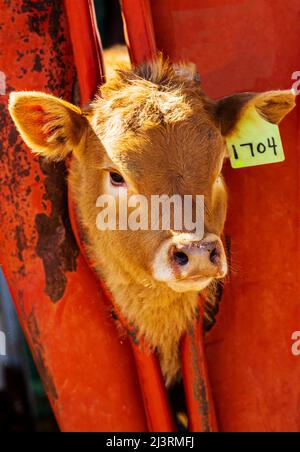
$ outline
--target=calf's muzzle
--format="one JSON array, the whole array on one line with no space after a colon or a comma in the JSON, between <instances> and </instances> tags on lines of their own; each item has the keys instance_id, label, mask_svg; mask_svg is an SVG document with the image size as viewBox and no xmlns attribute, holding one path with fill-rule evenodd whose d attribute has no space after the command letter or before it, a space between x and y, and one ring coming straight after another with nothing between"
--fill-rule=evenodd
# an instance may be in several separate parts
<instances>
[{"instance_id":1,"label":"calf's muzzle","mask_svg":"<svg viewBox=\"0 0 300 452\"><path fill-rule=\"evenodd\" d=\"M219 237L213 234L208 234L201 240L189 240L183 235L179 236L177 241L176 238L171 245L169 251L169 262L176 279L183 279L211 278L220 278L225 276L227 270L226 257L223 245Z\"/></svg>"}]
</instances>

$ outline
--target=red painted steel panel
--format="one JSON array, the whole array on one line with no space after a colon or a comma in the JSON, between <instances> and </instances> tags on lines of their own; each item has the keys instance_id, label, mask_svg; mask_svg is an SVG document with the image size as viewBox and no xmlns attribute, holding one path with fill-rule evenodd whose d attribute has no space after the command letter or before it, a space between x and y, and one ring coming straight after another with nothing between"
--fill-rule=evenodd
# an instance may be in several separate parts
<instances>
[{"instance_id":1,"label":"red painted steel panel","mask_svg":"<svg viewBox=\"0 0 300 452\"><path fill-rule=\"evenodd\" d=\"M132 346L142 391L145 409L147 414L148 426L150 432L176 432L177 428L170 406L167 393L161 371L158 359L156 354L149 351L143 344L135 344L132 340Z\"/></svg>"},{"instance_id":2,"label":"red painted steel panel","mask_svg":"<svg viewBox=\"0 0 300 452\"><path fill-rule=\"evenodd\" d=\"M135 65L153 58L156 54L156 45L149 0L120 0L124 22L126 39L131 60Z\"/></svg>"},{"instance_id":3,"label":"red painted steel panel","mask_svg":"<svg viewBox=\"0 0 300 452\"><path fill-rule=\"evenodd\" d=\"M28 1L16 0L12 1L0 0L0 71L6 75L6 93L0 96L0 239L1 243L0 258L23 327L48 393L59 424L63 431L138 431L146 429L146 420L133 358L129 343L119 339L110 317L109 307L94 275L88 267L74 240L68 218L65 164L51 165L34 158L18 135L8 114L7 107L8 93L14 90L43 90L70 100L75 73L69 35L61 0ZM78 17L78 21L86 22L86 18Z\"/></svg>"},{"instance_id":4,"label":"red painted steel panel","mask_svg":"<svg viewBox=\"0 0 300 452\"><path fill-rule=\"evenodd\" d=\"M291 354L291 336L293 331L299 330L300 306L299 262L300 258L299 217L299 107L280 125L287 160L281 164L239 170L225 169L230 194L228 220L225 233L230 237L232 269L229 282L226 286L217 325L207 337L207 357L220 430L227 431L300 431L299 393L300 359ZM300 4L298 0L291 0L288 5L285 0L253 0L248 2L236 0L169 0L159 1L151 0L150 4L157 47L174 60L191 60L196 62L207 94L214 98L240 91L259 91L292 87L292 72L299 70L300 54L300 31L299 26ZM144 48L146 39L139 39L135 32L133 1L122 0L128 16L132 13L130 41L131 50L135 55L148 54Z\"/></svg>"},{"instance_id":5,"label":"red painted steel panel","mask_svg":"<svg viewBox=\"0 0 300 452\"><path fill-rule=\"evenodd\" d=\"M72 43L74 59L77 70L82 105L87 105L96 93L100 81L104 81L104 73L102 55L101 41L99 35L97 26L93 0L76 0L76 6L73 0L64 0L66 13L68 19L70 35Z\"/></svg>"},{"instance_id":6,"label":"red painted steel panel","mask_svg":"<svg viewBox=\"0 0 300 452\"><path fill-rule=\"evenodd\" d=\"M218 428L214 405L207 368L203 334L203 316L202 307L199 317L190 328L182 340L181 350L182 362L182 369L189 424L189 431L194 432L218 432Z\"/></svg>"}]
</instances>

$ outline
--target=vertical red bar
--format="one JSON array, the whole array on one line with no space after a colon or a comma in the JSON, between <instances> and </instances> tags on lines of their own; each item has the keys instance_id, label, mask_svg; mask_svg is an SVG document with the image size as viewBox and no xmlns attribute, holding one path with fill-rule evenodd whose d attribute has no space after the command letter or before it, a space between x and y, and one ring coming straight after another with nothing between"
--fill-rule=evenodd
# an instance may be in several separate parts
<instances>
[{"instance_id":1,"label":"vertical red bar","mask_svg":"<svg viewBox=\"0 0 300 452\"><path fill-rule=\"evenodd\" d=\"M95 13L93 0L68 0L64 0L66 12L69 24L70 34L73 50L75 63L77 70L82 105L89 103L93 98L97 91L99 85L104 79L104 73L102 57L102 50L101 41L98 30Z\"/></svg>"},{"instance_id":2,"label":"vertical red bar","mask_svg":"<svg viewBox=\"0 0 300 452\"><path fill-rule=\"evenodd\" d=\"M208 376L204 346L203 329L203 317L202 313L183 338L182 343L182 367L183 377L189 421L189 430L192 432L216 432L218 431L212 395Z\"/></svg>"},{"instance_id":3,"label":"vertical red bar","mask_svg":"<svg viewBox=\"0 0 300 452\"><path fill-rule=\"evenodd\" d=\"M150 432L176 432L177 429L172 414L167 395L167 393L156 354L145 350L141 344L137 345L132 340L132 346L134 354L144 401L145 410L147 415L148 427Z\"/></svg>"},{"instance_id":4,"label":"vertical red bar","mask_svg":"<svg viewBox=\"0 0 300 452\"><path fill-rule=\"evenodd\" d=\"M157 52L155 36L152 19L151 9L149 0L121 0L121 4L126 38L131 60L134 64L138 64L148 60L152 59L156 56Z\"/></svg>"}]
</instances>

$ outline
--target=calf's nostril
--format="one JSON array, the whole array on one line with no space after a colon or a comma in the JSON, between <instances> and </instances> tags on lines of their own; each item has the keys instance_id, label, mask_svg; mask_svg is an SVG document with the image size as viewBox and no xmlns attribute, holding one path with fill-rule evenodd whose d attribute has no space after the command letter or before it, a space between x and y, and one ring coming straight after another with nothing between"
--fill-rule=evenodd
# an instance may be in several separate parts
<instances>
[{"instance_id":1,"label":"calf's nostril","mask_svg":"<svg viewBox=\"0 0 300 452\"><path fill-rule=\"evenodd\" d=\"M174 261L180 266L185 266L189 261L189 259L187 255L183 252L175 252L173 256Z\"/></svg>"},{"instance_id":2,"label":"calf's nostril","mask_svg":"<svg viewBox=\"0 0 300 452\"><path fill-rule=\"evenodd\" d=\"M213 264L217 264L218 260L219 260L220 256L219 250L215 247L210 253L210 260Z\"/></svg>"}]
</instances>

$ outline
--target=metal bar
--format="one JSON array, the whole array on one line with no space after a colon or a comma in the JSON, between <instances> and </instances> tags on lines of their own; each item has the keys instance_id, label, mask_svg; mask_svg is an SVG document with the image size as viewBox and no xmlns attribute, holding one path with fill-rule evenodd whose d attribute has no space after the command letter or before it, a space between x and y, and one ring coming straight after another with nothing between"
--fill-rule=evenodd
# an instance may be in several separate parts
<instances>
[{"instance_id":1,"label":"metal bar","mask_svg":"<svg viewBox=\"0 0 300 452\"><path fill-rule=\"evenodd\" d=\"M103 82L104 78L104 69L102 57L102 48L100 36L98 30L95 13L93 0L68 0L64 0L66 13L68 18L69 29L73 50L74 59L77 70L82 105L88 104L94 97L97 91L99 84Z\"/></svg>"},{"instance_id":2,"label":"metal bar","mask_svg":"<svg viewBox=\"0 0 300 452\"><path fill-rule=\"evenodd\" d=\"M150 432L176 432L177 428L174 419L172 415L166 390L156 354L149 351L141 343L137 344L132 341L132 346L133 350L143 396L144 404L148 422L148 427Z\"/></svg>"},{"instance_id":3,"label":"metal bar","mask_svg":"<svg viewBox=\"0 0 300 452\"><path fill-rule=\"evenodd\" d=\"M125 33L126 38L131 60L136 65L154 58L157 54L157 50L154 30L151 12L151 9L149 0L121 0L122 13L123 17Z\"/></svg>"},{"instance_id":4,"label":"metal bar","mask_svg":"<svg viewBox=\"0 0 300 452\"><path fill-rule=\"evenodd\" d=\"M202 310L199 316L182 340L181 352L182 358L182 368L187 407L188 408L189 428L190 432L217 432L218 430L213 400L208 376L207 369L204 346L203 323L203 315Z\"/></svg>"}]
</instances>

